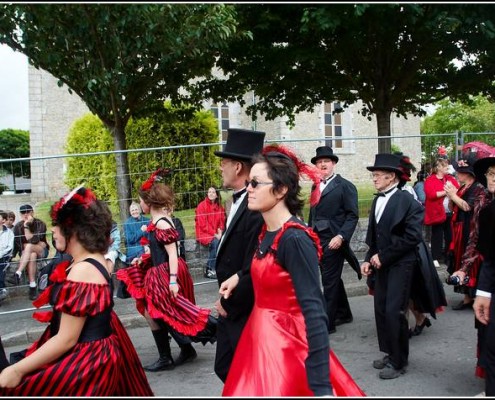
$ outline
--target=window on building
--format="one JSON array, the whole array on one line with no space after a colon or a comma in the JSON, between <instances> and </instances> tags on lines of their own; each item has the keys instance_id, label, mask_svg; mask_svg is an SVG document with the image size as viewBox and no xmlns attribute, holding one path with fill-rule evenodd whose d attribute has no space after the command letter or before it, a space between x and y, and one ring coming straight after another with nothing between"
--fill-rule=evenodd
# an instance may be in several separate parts
<instances>
[{"instance_id":1,"label":"window on building","mask_svg":"<svg viewBox=\"0 0 495 400\"><path fill-rule=\"evenodd\" d=\"M211 106L211 110L218 122L219 129L221 133L221 140L226 142L227 138L227 130L229 127L229 109L228 105L224 102L221 106L217 103L213 103Z\"/></svg>"},{"instance_id":2,"label":"window on building","mask_svg":"<svg viewBox=\"0 0 495 400\"><path fill-rule=\"evenodd\" d=\"M335 102L331 103L324 103L324 124L325 140L325 144L335 149L339 149L343 148L342 131L342 113L332 114L336 110L340 110L341 108L340 102Z\"/></svg>"}]
</instances>

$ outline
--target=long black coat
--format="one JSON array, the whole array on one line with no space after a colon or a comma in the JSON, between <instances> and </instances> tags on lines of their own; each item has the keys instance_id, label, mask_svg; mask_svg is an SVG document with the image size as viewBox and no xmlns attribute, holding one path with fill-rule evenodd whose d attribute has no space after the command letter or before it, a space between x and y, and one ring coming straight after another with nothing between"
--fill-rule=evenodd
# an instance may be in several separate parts
<instances>
[{"instance_id":1,"label":"long black coat","mask_svg":"<svg viewBox=\"0 0 495 400\"><path fill-rule=\"evenodd\" d=\"M309 226L314 229L320 239L322 248L325 248L333 237L339 234L343 236L344 240L342 250L346 259L351 266L357 272L359 279L361 275L359 263L349 244L356 227L359 219L358 200L357 190L354 184L345 179L338 174L336 174L335 178L329 182L321 194L320 201L314 206L310 208L308 223Z\"/></svg>"},{"instance_id":2,"label":"long black coat","mask_svg":"<svg viewBox=\"0 0 495 400\"><path fill-rule=\"evenodd\" d=\"M231 294L228 299L221 298L221 304L227 313L229 319L235 320L241 317L249 315L254 304L254 295L251 277L249 272L252 259L258 243L258 237L263 223L263 219L260 213L256 211L250 211L247 207L247 194L244 198L228 228L225 232L218 249L216 261L216 271L219 284L221 283L239 271L243 271L241 278L236 288Z\"/></svg>"}]
</instances>

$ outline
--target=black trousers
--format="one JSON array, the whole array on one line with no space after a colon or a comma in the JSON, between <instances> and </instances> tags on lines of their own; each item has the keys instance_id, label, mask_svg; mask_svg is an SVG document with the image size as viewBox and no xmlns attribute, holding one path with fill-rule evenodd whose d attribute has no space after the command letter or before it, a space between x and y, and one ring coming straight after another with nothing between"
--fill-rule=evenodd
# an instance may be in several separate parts
<instances>
[{"instance_id":1,"label":"black trousers","mask_svg":"<svg viewBox=\"0 0 495 400\"><path fill-rule=\"evenodd\" d=\"M217 326L217 337L214 370L217 376L225 383L233 358L233 357L243 329L247 321L248 316L241 317L241 318L234 321L219 316Z\"/></svg>"},{"instance_id":2,"label":"black trousers","mask_svg":"<svg viewBox=\"0 0 495 400\"><path fill-rule=\"evenodd\" d=\"M394 367L398 369L406 366L408 361L409 349L409 330L407 316L407 312L409 303L413 270L417 261L413 260L409 261L404 261L389 267L383 267L375 272L376 276L374 296L375 320L380 351L384 352L389 356Z\"/></svg>"},{"instance_id":3,"label":"black trousers","mask_svg":"<svg viewBox=\"0 0 495 400\"><path fill-rule=\"evenodd\" d=\"M325 246L323 255L321 261L321 271L323 290L326 303L326 308L329 321L328 327L329 331L335 329L335 321L337 317L342 318L350 318L352 314L345 289L343 282L341 278L345 258L343 253L339 250L332 250Z\"/></svg>"},{"instance_id":4,"label":"black trousers","mask_svg":"<svg viewBox=\"0 0 495 400\"><path fill-rule=\"evenodd\" d=\"M432 256L434 260L445 261L446 255L447 255L452 238L451 223L451 214L447 214L447 219L443 223L434 225L431 226L431 250Z\"/></svg>"}]
</instances>

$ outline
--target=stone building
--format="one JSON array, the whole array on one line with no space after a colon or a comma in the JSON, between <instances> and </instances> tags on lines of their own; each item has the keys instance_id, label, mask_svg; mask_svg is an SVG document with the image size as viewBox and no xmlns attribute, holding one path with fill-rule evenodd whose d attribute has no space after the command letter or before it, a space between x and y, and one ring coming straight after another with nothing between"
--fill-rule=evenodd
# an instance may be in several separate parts
<instances>
[{"instance_id":1,"label":"stone building","mask_svg":"<svg viewBox=\"0 0 495 400\"><path fill-rule=\"evenodd\" d=\"M299 154L307 163L314 154L316 147L329 143L340 159L337 172L354 182L369 181L366 166L372 164L378 149L376 119L369 120L357 113L362 106L358 103L353 105L340 114L332 116L331 112L335 104L323 104L315 109L314 113L301 113L296 116L294 129L289 128L284 117L273 121L267 121L260 117L254 123L239 104L225 104L218 107L214 104L205 103L203 107L212 109L219 121L219 128L222 134L218 141L224 140L227 127L266 131L266 141L285 142L296 149ZM30 139L32 163L31 198L33 202L56 199L68 191L63 182L65 168L64 147L66 138L73 122L90 111L77 95L69 93L66 86L59 87L55 78L45 71L29 66L29 89ZM420 118L412 116L408 119L393 117L391 123L393 143L397 144L402 151L410 156L413 162L419 167L421 157L420 134ZM256 100L250 97L247 102ZM415 136L405 138L401 136Z\"/></svg>"}]
</instances>

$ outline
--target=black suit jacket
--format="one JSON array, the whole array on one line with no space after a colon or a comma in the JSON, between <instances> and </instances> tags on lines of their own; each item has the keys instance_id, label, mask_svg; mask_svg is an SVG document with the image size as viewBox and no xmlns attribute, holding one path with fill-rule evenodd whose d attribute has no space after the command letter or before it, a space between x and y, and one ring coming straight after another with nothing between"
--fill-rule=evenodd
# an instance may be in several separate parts
<instances>
[{"instance_id":1,"label":"black suit jacket","mask_svg":"<svg viewBox=\"0 0 495 400\"><path fill-rule=\"evenodd\" d=\"M247 316L251 312L254 302L254 296L251 278L249 271L254 253L258 243L258 237L263 223L263 219L260 213L256 211L250 211L247 207L247 194L243 200L233 219L224 234L218 249L216 261L216 270L218 282L220 284L237 272L242 271L240 280L237 286L228 299L221 298L221 304L227 313L228 319L235 320L243 316Z\"/></svg>"},{"instance_id":2,"label":"black suit jacket","mask_svg":"<svg viewBox=\"0 0 495 400\"><path fill-rule=\"evenodd\" d=\"M308 224L317 234L320 239L322 248L325 249L332 238L339 234L343 236L344 242L341 248L346 260L357 273L359 278L361 278L361 273L359 263L349 244L356 227L359 219L358 200L358 195L356 186L336 173L335 178L329 182L321 194L320 201L314 206L310 208Z\"/></svg>"},{"instance_id":3,"label":"black suit jacket","mask_svg":"<svg viewBox=\"0 0 495 400\"><path fill-rule=\"evenodd\" d=\"M397 263L404 259L416 259L417 253L417 246L422 240L422 230L424 214L424 209L420 203L413 198L408 192L398 189L390 198L385 208L380 221L380 227L377 227L375 220L375 212L376 204L378 197L374 199L370 212L366 241L369 249L365 257L365 261L369 262L370 258L377 252L383 267L388 267Z\"/></svg>"}]
</instances>

